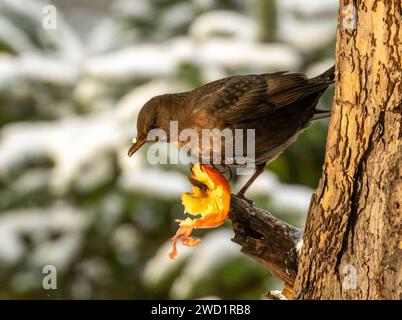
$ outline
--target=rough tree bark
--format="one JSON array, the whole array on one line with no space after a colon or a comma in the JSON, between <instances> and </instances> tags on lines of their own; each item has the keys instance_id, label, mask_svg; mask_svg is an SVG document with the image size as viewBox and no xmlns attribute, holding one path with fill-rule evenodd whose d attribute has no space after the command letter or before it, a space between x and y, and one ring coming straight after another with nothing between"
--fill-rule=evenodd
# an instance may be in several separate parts
<instances>
[{"instance_id":1,"label":"rough tree bark","mask_svg":"<svg viewBox=\"0 0 402 320\"><path fill-rule=\"evenodd\" d=\"M400 0L341 0L337 32L336 65L336 88L332 115L329 126L326 155L322 177L318 187L312 198L305 229L301 254L298 260L294 253L299 234L295 228L283 224L268 213L234 199L231 216L235 236L234 241L242 245L242 251L257 260L285 282L287 288L293 287L293 299L402 299L402 85L402 5ZM274 245L278 241L283 241L283 245Z\"/></svg>"},{"instance_id":2,"label":"rough tree bark","mask_svg":"<svg viewBox=\"0 0 402 320\"><path fill-rule=\"evenodd\" d=\"M306 225L298 273L294 287L293 298L301 299L402 299L402 147L401 143L402 107L402 51L401 0L341 0L337 34L336 63L336 89L332 115L329 126L326 155L321 181L312 199Z\"/></svg>"}]
</instances>

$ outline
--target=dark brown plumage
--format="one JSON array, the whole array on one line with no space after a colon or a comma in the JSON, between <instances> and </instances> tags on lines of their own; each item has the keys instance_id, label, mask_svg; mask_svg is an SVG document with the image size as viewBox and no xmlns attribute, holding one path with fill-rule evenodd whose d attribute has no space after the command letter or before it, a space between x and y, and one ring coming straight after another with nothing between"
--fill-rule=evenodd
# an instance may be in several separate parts
<instances>
[{"instance_id":1,"label":"dark brown plumage","mask_svg":"<svg viewBox=\"0 0 402 320\"><path fill-rule=\"evenodd\" d=\"M274 158L296 139L297 135L313 120L329 116L329 112L316 109L317 102L325 90L334 80L334 66L319 76L309 79L304 74L279 72L270 74L233 76L212 82L189 92L157 96L148 101L140 111L137 121L137 141L130 146L129 157L140 148L146 141L147 135L150 129L157 128L163 129L169 135L170 121L174 120L178 121L180 131L187 128L192 128L201 134L201 129L255 129L255 154L256 172L241 190L238 195L244 196L246 190L263 170L266 163ZM226 163L229 167L238 165L235 163ZM222 158L224 164L228 159Z\"/></svg>"}]
</instances>

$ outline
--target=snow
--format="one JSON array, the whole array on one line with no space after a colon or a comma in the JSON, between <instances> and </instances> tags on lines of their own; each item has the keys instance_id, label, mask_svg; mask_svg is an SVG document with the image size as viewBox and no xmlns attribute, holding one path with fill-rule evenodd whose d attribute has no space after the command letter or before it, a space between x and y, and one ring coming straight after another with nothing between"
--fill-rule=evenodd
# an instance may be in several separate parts
<instances>
[{"instance_id":1,"label":"snow","mask_svg":"<svg viewBox=\"0 0 402 320\"><path fill-rule=\"evenodd\" d=\"M28 194L34 190L38 190L47 186L47 181L49 181L50 175L49 170L45 169L32 169L26 172L25 172L12 182L13 183L9 186L12 191L13 192L21 194Z\"/></svg>"},{"instance_id":2,"label":"snow","mask_svg":"<svg viewBox=\"0 0 402 320\"><path fill-rule=\"evenodd\" d=\"M41 55L25 54L19 57L16 57L0 54L0 87L6 87L11 82L15 82L18 80L25 79L49 82L58 85L71 85L77 80L78 72L76 65L67 61L55 58L45 57Z\"/></svg>"},{"instance_id":3,"label":"snow","mask_svg":"<svg viewBox=\"0 0 402 320\"><path fill-rule=\"evenodd\" d=\"M308 187L297 185L292 185L280 182L276 175L269 171L264 171L255 181L247 192L246 196L252 199L254 196L264 196L269 198L269 203L272 211L278 210L284 212L293 212L298 215L304 216L308 209L313 190ZM241 177L236 185L235 190L239 190L250 177L252 173Z\"/></svg>"},{"instance_id":4,"label":"snow","mask_svg":"<svg viewBox=\"0 0 402 320\"><path fill-rule=\"evenodd\" d=\"M255 181L247 192L251 195L270 195L274 188L275 188L280 184L278 179L276 175L269 171L264 171ZM242 175L236 185L239 188L245 184L253 173L255 170L251 170L248 175Z\"/></svg>"},{"instance_id":5,"label":"snow","mask_svg":"<svg viewBox=\"0 0 402 320\"><path fill-rule=\"evenodd\" d=\"M173 6L168 9L163 11L161 15L159 23L167 29L181 27L179 26L184 26L188 23L190 23L193 17L193 7L191 3L180 3Z\"/></svg>"},{"instance_id":6,"label":"snow","mask_svg":"<svg viewBox=\"0 0 402 320\"><path fill-rule=\"evenodd\" d=\"M192 254L195 248L191 248L183 246L180 242L177 246L178 254L174 260L169 260L168 255L172 248L172 244L170 240L169 240L160 247L150 260L146 264L142 274L142 278L144 282L147 286L154 286L160 283L180 267L181 264L186 261L188 257ZM202 243L202 242L196 247L198 248Z\"/></svg>"},{"instance_id":7,"label":"snow","mask_svg":"<svg viewBox=\"0 0 402 320\"><path fill-rule=\"evenodd\" d=\"M114 249L118 259L124 264L129 264L133 262L137 257L138 248L140 241L140 235L137 229L131 224L125 223L117 227L113 232L111 240L111 243Z\"/></svg>"},{"instance_id":8,"label":"snow","mask_svg":"<svg viewBox=\"0 0 402 320\"><path fill-rule=\"evenodd\" d=\"M122 139L123 133L116 128L114 122L109 120L113 119L112 112L108 112L86 118L80 117L74 117L62 120L58 122L24 123L13 124L5 127L2 131L2 138L0 141L0 152L2 156L0 159L0 173L5 172L8 168L21 159L34 155L49 155L55 162L55 167L52 173L51 183L55 190L61 191L79 171L80 167L96 158L102 153L114 148Z\"/></svg>"},{"instance_id":9,"label":"snow","mask_svg":"<svg viewBox=\"0 0 402 320\"><path fill-rule=\"evenodd\" d=\"M318 75L322 73L323 71L328 69L335 64L335 61L331 59L327 59L310 65L306 71L307 72L305 72L308 77L313 77Z\"/></svg>"},{"instance_id":10,"label":"snow","mask_svg":"<svg viewBox=\"0 0 402 320\"><path fill-rule=\"evenodd\" d=\"M304 242L303 244L303 239L302 239L297 242L295 247L298 254L299 256L300 254L302 249Z\"/></svg>"},{"instance_id":11,"label":"snow","mask_svg":"<svg viewBox=\"0 0 402 320\"><path fill-rule=\"evenodd\" d=\"M284 16L283 19L287 21L281 25L279 35L287 43L304 52L309 52L320 49L334 42L336 34L336 18L329 20L298 21L293 16Z\"/></svg>"},{"instance_id":12,"label":"snow","mask_svg":"<svg viewBox=\"0 0 402 320\"><path fill-rule=\"evenodd\" d=\"M272 200L273 210L278 209L282 211L292 212L296 212L304 215L308 210L312 193L314 192L311 188L297 185L281 184L276 188L269 194Z\"/></svg>"},{"instance_id":13,"label":"snow","mask_svg":"<svg viewBox=\"0 0 402 320\"><path fill-rule=\"evenodd\" d=\"M50 32L42 32L43 7L49 3L42 1L8 0L0 0L0 11L5 12L7 17L17 29L8 25L0 24L0 34L7 32L11 32L7 37L7 42L14 44L14 37L16 38L16 42L23 46L16 47L22 52L34 52L39 53L42 49L38 48L32 50L28 47L35 45L25 42L29 39L22 39L18 27L21 22L19 19L24 19L26 24L30 27L30 32L37 35L42 45L48 49L56 56L66 61L74 62L78 64L83 54L83 49L80 41L68 24L65 23L62 14L57 15L57 29Z\"/></svg>"},{"instance_id":14,"label":"snow","mask_svg":"<svg viewBox=\"0 0 402 320\"><path fill-rule=\"evenodd\" d=\"M326 13L330 13L335 14L338 8L338 2L331 0L311 0L307 1L303 0L280 0L282 1L277 1L281 10L292 11L300 14L312 16L319 16Z\"/></svg>"},{"instance_id":15,"label":"snow","mask_svg":"<svg viewBox=\"0 0 402 320\"><path fill-rule=\"evenodd\" d=\"M221 37L223 36L247 40L255 40L257 36L257 24L251 19L241 14L231 11L217 11L219 10L205 13L198 16L196 18L193 22L189 30L190 36L199 41L212 38L210 37Z\"/></svg>"},{"instance_id":16,"label":"snow","mask_svg":"<svg viewBox=\"0 0 402 320\"><path fill-rule=\"evenodd\" d=\"M6 43L14 50L18 52L21 52L35 50L29 39L25 33L12 23L8 20L4 18L0 17L0 39ZM13 42L8 40L13 39Z\"/></svg>"},{"instance_id":17,"label":"snow","mask_svg":"<svg viewBox=\"0 0 402 320\"><path fill-rule=\"evenodd\" d=\"M274 299L279 300L288 300L282 293L282 291L278 290L272 290L271 289L270 294Z\"/></svg>"},{"instance_id":18,"label":"snow","mask_svg":"<svg viewBox=\"0 0 402 320\"><path fill-rule=\"evenodd\" d=\"M237 245L230 241L230 239L233 235L233 233L227 229L220 229L210 233L202 239L202 242L197 246L188 262L184 267L179 276L175 280L170 291L172 299L184 299L189 297L194 286L205 277L215 272L217 268L230 260L240 256L240 251Z\"/></svg>"},{"instance_id":19,"label":"snow","mask_svg":"<svg viewBox=\"0 0 402 320\"><path fill-rule=\"evenodd\" d=\"M46 208L34 208L14 210L3 212L0 217L0 260L12 264L17 263L23 256L28 256L32 264L44 266L44 261L55 264L63 269L71 260L73 255L76 254L80 243L78 236L78 232L84 230L90 221L90 217L71 207L62 205ZM36 250L29 252L22 239L21 234L29 235L38 246ZM50 231L57 231L66 235L54 243L46 242Z\"/></svg>"},{"instance_id":20,"label":"snow","mask_svg":"<svg viewBox=\"0 0 402 320\"><path fill-rule=\"evenodd\" d=\"M41 243L39 246L35 247L29 255L28 264L33 268L37 267L41 268L45 265L51 265L55 266L58 271L64 272L73 260L79 253L81 248L82 238L80 234L76 233L72 233L64 236L58 239L54 239Z\"/></svg>"},{"instance_id":21,"label":"snow","mask_svg":"<svg viewBox=\"0 0 402 320\"><path fill-rule=\"evenodd\" d=\"M262 70L296 70L301 66L302 56L290 46L285 44L270 44L256 43L248 40L232 38L210 39L198 42L191 39L179 37L160 44L143 44L130 47L110 53L87 58L83 65L84 74L93 77L110 80L138 79L170 75L181 63L191 61L199 64L202 68L219 65L224 68L241 69L246 69L258 72Z\"/></svg>"},{"instance_id":22,"label":"snow","mask_svg":"<svg viewBox=\"0 0 402 320\"><path fill-rule=\"evenodd\" d=\"M300 66L302 62L302 58L300 54L291 47L285 44L265 44L233 39L210 39L199 46L198 50L199 54L198 60L203 64L220 65L224 67L236 69L237 68L246 68L261 73L261 70L267 71L274 70L297 70Z\"/></svg>"},{"instance_id":23,"label":"snow","mask_svg":"<svg viewBox=\"0 0 402 320\"><path fill-rule=\"evenodd\" d=\"M175 69L178 62L172 54L169 46L165 44L143 44L127 48L107 54L87 58L83 65L83 72L88 75L98 78L112 80L121 80L133 78L147 78L159 76L166 76L172 73Z\"/></svg>"},{"instance_id":24,"label":"snow","mask_svg":"<svg viewBox=\"0 0 402 320\"><path fill-rule=\"evenodd\" d=\"M189 297L194 286L205 277L214 272L221 265L241 255L240 251L238 246L229 240L234 235L227 229L222 228L209 232L196 247L192 248L184 247L178 243L178 254L175 260L171 261L166 257L171 248L171 240L163 245L145 267L143 278L146 284L151 286L161 282L182 264L185 264L179 275L174 281L170 294L173 299L184 299Z\"/></svg>"},{"instance_id":25,"label":"snow","mask_svg":"<svg viewBox=\"0 0 402 320\"><path fill-rule=\"evenodd\" d=\"M120 179L120 184L125 191L133 191L145 194L159 197L163 199L180 199L182 193L190 189L190 185L186 177L181 173L173 171L166 171L156 168L148 169L150 168L143 168L143 169L125 173Z\"/></svg>"},{"instance_id":26,"label":"snow","mask_svg":"<svg viewBox=\"0 0 402 320\"><path fill-rule=\"evenodd\" d=\"M81 169L90 164L92 171L88 171L86 176L88 186L95 179L105 180L108 171L104 169L108 166L107 162L93 163L101 155L113 151L118 153L120 157L125 159L120 163L127 164L130 160L134 165L136 161L127 157L127 150L130 138L130 129L132 130L131 136L135 135L135 119L139 110L146 101L153 96L173 87L165 81L155 81L138 87L120 101L115 110L108 110L87 116L77 117L68 117L62 120L52 122L16 123L5 126L2 130L0 138L0 174L4 174L14 165L24 159L35 156L47 155L56 163L51 173L51 186L58 192L62 192L73 179L82 173Z\"/></svg>"},{"instance_id":27,"label":"snow","mask_svg":"<svg viewBox=\"0 0 402 320\"><path fill-rule=\"evenodd\" d=\"M279 7L278 14L278 19L280 22L278 25L278 34L280 39L297 49L303 52L311 52L315 50L321 49L329 45L334 42L336 32L337 18L336 14L338 5L337 1L327 0L315 0L311 1L295 0L282 0L277 2Z\"/></svg>"},{"instance_id":28,"label":"snow","mask_svg":"<svg viewBox=\"0 0 402 320\"><path fill-rule=\"evenodd\" d=\"M115 13L127 17L140 19L144 17L148 16L152 14L152 7L149 1L143 0L138 0L134 1L130 0L119 0L112 3L111 10Z\"/></svg>"}]
</instances>

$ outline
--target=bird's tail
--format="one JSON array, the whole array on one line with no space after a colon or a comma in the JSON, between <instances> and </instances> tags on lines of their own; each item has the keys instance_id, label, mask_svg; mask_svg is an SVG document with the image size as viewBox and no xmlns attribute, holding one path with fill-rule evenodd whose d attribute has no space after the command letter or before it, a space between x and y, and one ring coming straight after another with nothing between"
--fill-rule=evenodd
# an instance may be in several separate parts
<instances>
[{"instance_id":1,"label":"bird's tail","mask_svg":"<svg viewBox=\"0 0 402 320\"><path fill-rule=\"evenodd\" d=\"M311 80L321 82L326 82L333 83L335 79L335 75L334 73L335 69L335 65L334 65L319 75L311 79Z\"/></svg>"}]
</instances>

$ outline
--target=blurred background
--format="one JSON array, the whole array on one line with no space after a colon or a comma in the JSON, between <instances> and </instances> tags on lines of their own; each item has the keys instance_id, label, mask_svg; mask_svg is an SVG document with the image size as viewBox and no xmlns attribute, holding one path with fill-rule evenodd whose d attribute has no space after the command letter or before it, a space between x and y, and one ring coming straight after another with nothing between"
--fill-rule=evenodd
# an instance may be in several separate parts
<instances>
[{"instance_id":1,"label":"blurred background","mask_svg":"<svg viewBox=\"0 0 402 320\"><path fill-rule=\"evenodd\" d=\"M260 299L267 290L281 289L283 284L257 263L240 253L240 247L231 242L233 234L229 222L220 228L194 232L203 242L191 249L179 247L178 257L172 263L166 258L171 246L170 238L178 228L173 219L183 217L180 195L191 188L187 181L188 167L177 165L150 166L146 161L146 147L132 158L127 157L128 146L136 133L136 117L141 106L154 95L190 89L228 75L271 72L284 70L305 72L310 76L318 74L333 64L337 13L337 0L72 0L66 1L0 0L0 299L55 299L191 299L195 298ZM303 226L311 195L319 180L325 149L327 121L315 123L287 150L270 164L248 193L258 206L299 227ZM45 290L42 285L44 266L51 264L57 268L57 289ZM323 108L330 107L333 92L331 88L318 105Z\"/></svg>"}]
</instances>

